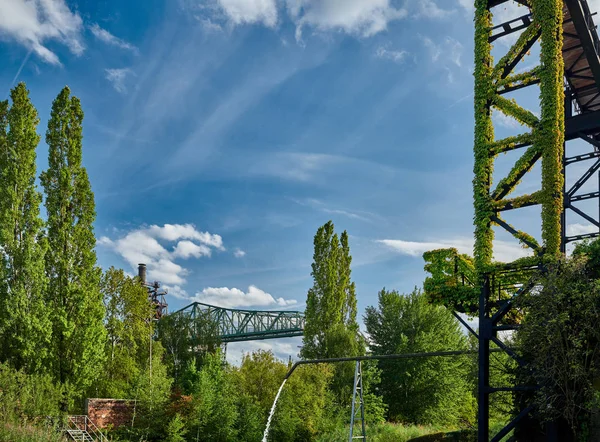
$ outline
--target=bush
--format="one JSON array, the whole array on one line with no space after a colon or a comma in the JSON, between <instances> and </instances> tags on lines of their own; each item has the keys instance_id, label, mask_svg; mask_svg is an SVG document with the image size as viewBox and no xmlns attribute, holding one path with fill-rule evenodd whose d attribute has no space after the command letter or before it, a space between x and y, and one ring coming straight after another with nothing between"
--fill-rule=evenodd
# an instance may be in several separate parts
<instances>
[{"instance_id":1,"label":"bush","mask_svg":"<svg viewBox=\"0 0 600 442\"><path fill-rule=\"evenodd\" d=\"M5 364L0 364L0 418L5 422L15 422L43 418L50 416L56 417L60 416L59 403L61 399L61 389L55 385L49 376L41 375L27 375L21 371L17 371Z\"/></svg>"},{"instance_id":2,"label":"bush","mask_svg":"<svg viewBox=\"0 0 600 442\"><path fill-rule=\"evenodd\" d=\"M6 422L0 425L0 440L6 442L66 442L64 437L59 433L50 428L41 428L29 424L25 425L16 425Z\"/></svg>"}]
</instances>

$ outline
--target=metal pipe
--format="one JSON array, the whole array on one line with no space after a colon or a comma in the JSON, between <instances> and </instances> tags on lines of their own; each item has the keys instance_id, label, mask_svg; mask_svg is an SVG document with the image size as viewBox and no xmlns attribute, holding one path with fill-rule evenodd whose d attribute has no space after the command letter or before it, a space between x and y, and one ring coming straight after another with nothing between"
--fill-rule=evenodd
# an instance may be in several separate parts
<instances>
[{"instance_id":1,"label":"metal pipe","mask_svg":"<svg viewBox=\"0 0 600 442\"><path fill-rule=\"evenodd\" d=\"M141 281L142 284L146 284L146 264L142 263L138 264L138 276Z\"/></svg>"},{"instance_id":2,"label":"metal pipe","mask_svg":"<svg viewBox=\"0 0 600 442\"><path fill-rule=\"evenodd\" d=\"M284 379L288 379L299 365L325 363L332 363L356 361L373 360L411 359L412 358L439 357L455 356L473 354L477 354L478 350L457 350L453 351L443 351L419 353L392 354L390 355L375 355L363 356L319 359L307 360L302 360L295 362L286 375ZM491 351L496 351L499 349L492 349Z\"/></svg>"}]
</instances>

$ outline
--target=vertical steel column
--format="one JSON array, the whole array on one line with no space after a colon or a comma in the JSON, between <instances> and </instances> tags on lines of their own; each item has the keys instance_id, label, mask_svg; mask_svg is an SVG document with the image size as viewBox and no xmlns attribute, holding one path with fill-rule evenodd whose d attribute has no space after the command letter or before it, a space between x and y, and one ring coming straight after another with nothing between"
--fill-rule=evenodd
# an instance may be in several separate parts
<instances>
[{"instance_id":1,"label":"vertical steel column","mask_svg":"<svg viewBox=\"0 0 600 442\"><path fill-rule=\"evenodd\" d=\"M478 385L478 442L487 442L489 439L489 395L490 351L490 341L492 333L492 324L487 307L490 294L490 277L486 275L480 292L479 307L479 352L478 356L479 362Z\"/></svg>"}]
</instances>

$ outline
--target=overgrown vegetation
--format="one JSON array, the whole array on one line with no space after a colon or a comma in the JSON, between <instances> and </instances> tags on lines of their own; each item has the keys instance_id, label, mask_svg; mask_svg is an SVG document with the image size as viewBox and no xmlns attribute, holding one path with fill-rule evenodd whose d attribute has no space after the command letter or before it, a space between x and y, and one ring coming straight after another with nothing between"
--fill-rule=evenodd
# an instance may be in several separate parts
<instances>
[{"instance_id":1,"label":"overgrown vegetation","mask_svg":"<svg viewBox=\"0 0 600 442\"><path fill-rule=\"evenodd\" d=\"M103 271L96 265L94 225L95 214L94 197L82 160L83 113L78 99L65 87L54 102L46 136L49 152L48 169L41 174L42 195L36 187L37 112L30 102L24 83L11 90L11 102L0 102L0 343L0 439L19 441L57 441L62 438L46 424L59 421L68 413L82 413L85 397L117 397L135 400L133 421L109 432L113 440L186 442L201 441L260 441L274 398L290 366L266 350L244 355L239 368L224 361L214 324L200 317L192 324L170 315L157 325L146 291L137 280L112 267ZM450 312L439 303L470 313L475 305L471 287L478 280L477 265L488 263L488 252L478 248L474 260L453 250L424 254L431 276L420 290L407 294L381 289L377 306L367 307L364 318L368 339L359 332L356 288L351 278L351 257L348 232L338 235L331 220L317 230L314 240L313 285L307 293L306 326L300 357L308 359L373 354L411 353L475 348ZM516 341L542 389L534 394L540 420L562 419L574 435L586 437L592 409L598 405L600 303L600 242L578 246L573 259L553 262L537 282L538 289L522 301L521 310L528 313ZM470 440L475 422L476 358L469 356L363 363L366 416L369 438L376 441L403 440L423 436L425 440ZM347 437L354 363L334 365L318 364L299 367L284 387L272 423L269 439L283 442L340 440ZM492 385L507 386L523 375L507 355L497 355L492 366ZM508 420L515 409L512 396L501 392L492 415L499 422ZM491 142L489 127L483 119L477 133L482 142ZM490 60L483 60L477 68L492 76ZM492 239L482 230L478 247ZM45 203L46 220L40 216L40 204Z\"/></svg>"}]
</instances>

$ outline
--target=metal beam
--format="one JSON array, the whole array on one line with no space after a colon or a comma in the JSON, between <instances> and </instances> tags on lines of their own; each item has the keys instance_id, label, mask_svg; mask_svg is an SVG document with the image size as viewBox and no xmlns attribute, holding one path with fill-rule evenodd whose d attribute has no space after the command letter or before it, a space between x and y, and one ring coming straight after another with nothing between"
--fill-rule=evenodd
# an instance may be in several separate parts
<instances>
[{"instance_id":1,"label":"metal beam","mask_svg":"<svg viewBox=\"0 0 600 442\"><path fill-rule=\"evenodd\" d=\"M582 46L596 82L596 86L600 88L600 60L597 47L598 41L598 37L596 33L587 3L579 0L563 0L568 9Z\"/></svg>"},{"instance_id":2,"label":"metal beam","mask_svg":"<svg viewBox=\"0 0 600 442\"><path fill-rule=\"evenodd\" d=\"M293 311L265 311L234 309L229 309L196 302L187 306L176 312L172 315L185 315L192 325L198 318L213 324L218 332L216 338L223 343L270 339L299 336L303 335L305 321L303 312ZM195 333L192 327L191 332Z\"/></svg>"},{"instance_id":3,"label":"metal beam","mask_svg":"<svg viewBox=\"0 0 600 442\"><path fill-rule=\"evenodd\" d=\"M574 116L565 120L565 141L581 137L580 134L590 135L600 133L600 111L595 111L593 112L588 112Z\"/></svg>"}]
</instances>

